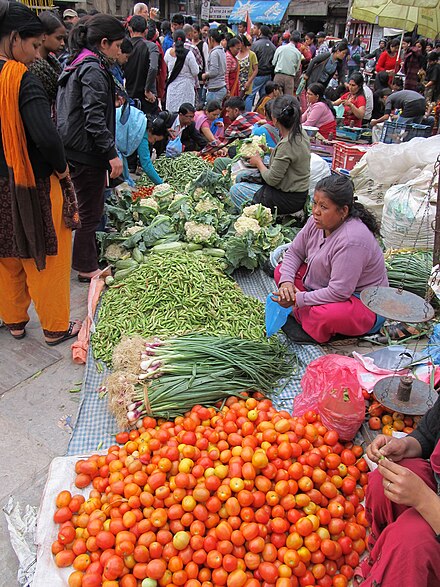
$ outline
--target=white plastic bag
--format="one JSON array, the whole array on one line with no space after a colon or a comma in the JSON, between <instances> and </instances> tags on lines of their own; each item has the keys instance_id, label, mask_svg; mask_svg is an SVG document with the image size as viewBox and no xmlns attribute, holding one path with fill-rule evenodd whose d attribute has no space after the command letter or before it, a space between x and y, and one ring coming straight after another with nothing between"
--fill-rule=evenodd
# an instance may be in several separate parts
<instances>
[{"instance_id":1,"label":"white plastic bag","mask_svg":"<svg viewBox=\"0 0 440 587\"><path fill-rule=\"evenodd\" d=\"M410 181L403 185L392 186L385 194L381 230L385 247L395 249L404 248L429 249L433 247L434 241L434 231L431 225L435 218L436 198L437 190L435 185L428 196L428 190L432 175L427 169L416 179Z\"/></svg>"},{"instance_id":2,"label":"white plastic bag","mask_svg":"<svg viewBox=\"0 0 440 587\"><path fill-rule=\"evenodd\" d=\"M309 197L312 197L314 193L316 184L322 179L330 175L331 175L330 167L326 161L321 157L315 153L311 153L310 166L309 194Z\"/></svg>"}]
</instances>

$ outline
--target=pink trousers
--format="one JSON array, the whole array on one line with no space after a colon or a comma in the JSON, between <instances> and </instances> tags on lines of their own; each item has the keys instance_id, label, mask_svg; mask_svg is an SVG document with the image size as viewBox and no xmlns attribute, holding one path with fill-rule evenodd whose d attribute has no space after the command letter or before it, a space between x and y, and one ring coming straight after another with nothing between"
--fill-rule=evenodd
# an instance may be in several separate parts
<instances>
[{"instance_id":1,"label":"pink trousers","mask_svg":"<svg viewBox=\"0 0 440 587\"><path fill-rule=\"evenodd\" d=\"M440 587L440 546L431 527L419 513L413 508L393 503L385 495L381 476L377 470L369 474L366 496L366 510L367 518L371 525L371 532L369 538L369 556L361 565L361 571L364 579L360 587ZM429 487L435 491L437 489L430 463L420 458L415 459L405 459L399 462L422 478Z\"/></svg>"},{"instance_id":2,"label":"pink trousers","mask_svg":"<svg viewBox=\"0 0 440 587\"><path fill-rule=\"evenodd\" d=\"M342 302L337 302L313 306L305 306L301 308L294 307L294 317L304 330L319 343L326 342L336 334L347 336L362 336L372 329L376 321L376 314L369 309L356 296L351 296L349 300ZM306 291L302 280L308 265L303 264L299 269L295 277L294 284L299 291ZM280 264L275 268L274 277L277 286L280 280Z\"/></svg>"}]
</instances>

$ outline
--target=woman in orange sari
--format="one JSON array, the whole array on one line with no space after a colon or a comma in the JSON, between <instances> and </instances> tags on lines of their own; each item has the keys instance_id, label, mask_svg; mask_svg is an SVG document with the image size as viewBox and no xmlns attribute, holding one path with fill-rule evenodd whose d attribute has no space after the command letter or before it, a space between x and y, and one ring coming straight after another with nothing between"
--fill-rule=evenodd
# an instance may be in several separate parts
<instances>
[{"instance_id":1,"label":"woman in orange sari","mask_svg":"<svg viewBox=\"0 0 440 587\"><path fill-rule=\"evenodd\" d=\"M21 339L26 335L25 327L29 319L28 309L32 300L39 318L47 345L53 346L76 335L81 323L69 321L70 301L71 230L78 226L79 218L74 191L71 187L63 146L51 119L49 100L40 80L28 71L27 66L37 58L44 30L41 21L29 8L18 2L5 2L0 3L0 281L0 315L14 338Z\"/></svg>"}]
</instances>

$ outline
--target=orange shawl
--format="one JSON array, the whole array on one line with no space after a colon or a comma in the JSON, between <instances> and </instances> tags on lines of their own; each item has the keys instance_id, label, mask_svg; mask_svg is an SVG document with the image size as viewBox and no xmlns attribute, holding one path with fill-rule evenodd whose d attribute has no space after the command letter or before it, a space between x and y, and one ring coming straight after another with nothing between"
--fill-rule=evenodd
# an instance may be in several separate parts
<instances>
[{"instance_id":1,"label":"orange shawl","mask_svg":"<svg viewBox=\"0 0 440 587\"><path fill-rule=\"evenodd\" d=\"M37 194L34 174L28 154L25 131L19 108L19 95L20 87L23 76L28 70L24 64L11 60L5 63L0 74L0 113L2 141L5 158L8 167L10 188L12 204L13 231L19 258L34 258L38 270L44 269L46 262L46 253L43 218L39 200Z\"/></svg>"}]
</instances>

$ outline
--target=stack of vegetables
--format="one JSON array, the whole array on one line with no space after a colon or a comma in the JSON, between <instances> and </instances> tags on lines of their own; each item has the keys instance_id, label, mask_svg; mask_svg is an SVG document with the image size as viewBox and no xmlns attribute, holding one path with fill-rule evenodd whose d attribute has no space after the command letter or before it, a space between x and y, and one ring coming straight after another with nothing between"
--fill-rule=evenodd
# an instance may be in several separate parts
<instances>
[{"instance_id":1,"label":"stack of vegetables","mask_svg":"<svg viewBox=\"0 0 440 587\"><path fill-rule=\"evenodd\" d=\"M121 429L140 424L145 415L169 419L182 415L197 404L211 405L246 391L257 390L265 394L273 393L279 379L291 375L292 368L286 359L285 347L277 342L256 342L228 337L218 337L192 334L175 338L145 340L139 337L123 339L114 350L113 359L114 372L108 378L102 391L108 393L110 410L115 416Z\"/></svg>"},{"instance_id":2,"label":"stack of vegetables","mask_svg":"<svg viewBox=\"0 0 440 587\"><path fill-rule=\"evenodd\" d=\"M394 412L381 404L374 398L373 394L368 394L368 398L369 405L367 406L368 424L370 429L380 431L387 436L391 436L394 431L410 434L417 426L422 417L423 416L410 416L398 412Z\"/></svg>"},{"instance_id":3,"label":"stack of vegetables","mask_svg":"<svg viewBox=\"0 0 440 587\"><path fill-rule=\"evenodd\" d=\"M404 289L424 298L428 290L428 282L430 277L433 261L432 251L428 251L409 249L402 249L400 250L388 250L385 254L386 267L390 286L395 288L399 287L403 284Z\"/></svg>"},{"instance_id":4,"label":"stack of vegetables","mask_svg":"<svg viewBox=\"0 0 440 587\"><path fill-rule=\"evenodd\" d=\"M184 191L189 184L197 179L203 171L211 170L211 165L201 157L192 152L186 152L175 158L168 158L164 155L157 158L154 164L155 168L160 176L168 183L174 187L177 191ZM136 185L143 186L148 186L153 185L151 181L145 173L138 181Z\"/></svg>"},{"instance_id":5,"label":"stack of vegetables","mask_svg":"<svg viewBox=\"0 0 440 587\"><path fill-rule=\"evenodd\" d=\"M145 263L120 271L124 273L120 278L117 271L115 282L103 296L97 327L92 339L95 358L110 363L113 350L123 335L128 336L138 334L145 337L179 335L191 332L198 332L261 341L265 340L264 308L262 303L255 299L245 296L235 282L223 273L221 259L185 252L176 252L171 255L154 253L146 256Z\"/></svg>"},{"instance_id":6,"label":"stack of vegetables","mask_svg":"<svg viewBox=\"0 0 440 587\"><path fill-rule=\"evenodd\" d=\"M367 477L367 466L360 446L340 443L336 432L326 428L312 410L299 418L275 410L270 401L258 395L244 399L230 397L224 406L206 408L198 405L185 415L168 422L145 417L138 429L116 435L116 442L105 454L78 460L75 467L75 484L87 497L64 490L57 495L54 507L54 522L59 525L58 537L51 546L55 564L70 573L69 587L151 587L171 585L190 587L226 586L231 587L293 587L313 585L347 587L366 548L367 521L362 503Z\"/></svg>"}]
</instances>

